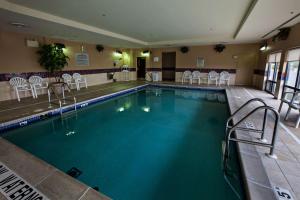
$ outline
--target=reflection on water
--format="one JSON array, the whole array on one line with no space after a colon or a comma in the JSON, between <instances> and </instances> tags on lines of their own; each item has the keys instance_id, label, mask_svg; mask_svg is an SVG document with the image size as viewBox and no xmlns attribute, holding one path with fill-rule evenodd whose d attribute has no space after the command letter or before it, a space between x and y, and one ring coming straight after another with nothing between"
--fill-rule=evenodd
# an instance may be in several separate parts
<instances>
[{"instance_id":1,"label":"reflection on water","mask_svg":"<svg viewBox=\"0 0 300 200\"><path fill-rule=\"evenodd\" d=\"M139 112L150 113L154 108L154 111L167 112L171 112L176 113L178 106L182 105L182 100L185 99L189 101L204 101L215 103L221 103L223 104L227 102L225 94L221 91L216 91L194 90L184 89L176 90L172 89L150 88L149 89L140 91L136 93L135 97L129 96L131 97L124 97L114 100L115 106L115 112L119 113L128 112ZM175 96L178 98L173 98Z\"/></svg>"},{"instance_id":2,"label":"reflection on water","mask_svg":"<svg viewBox=\"0 0 300 200\"><path fill-rule=\"evenodd\" d=\"M224 93L220 91L221 92L215 91L203 91L187 90L176 90L175 93L176 96L180 96L185 98L188 99L205 100L213 102L225 103L227 102L226 97Z\"/></svg>"}]
</instances>

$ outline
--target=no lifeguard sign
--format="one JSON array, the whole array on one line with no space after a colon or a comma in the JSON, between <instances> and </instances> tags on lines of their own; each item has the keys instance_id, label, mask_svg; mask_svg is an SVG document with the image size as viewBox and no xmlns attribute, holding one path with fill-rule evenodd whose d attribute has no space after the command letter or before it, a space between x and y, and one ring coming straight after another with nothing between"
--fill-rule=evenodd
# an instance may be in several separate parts
<instances>
[{"instance_id":1,"label":"no lifeguard sign","mask_svg":"<svg viewBox=\"0 0 300 200\"><path fill-rule=\"evenodd\" d=\"M0 163L0 191L7 199L14 200L48 200L48 198L18 175L1 162Z\"/></svg>"}]
</instances>

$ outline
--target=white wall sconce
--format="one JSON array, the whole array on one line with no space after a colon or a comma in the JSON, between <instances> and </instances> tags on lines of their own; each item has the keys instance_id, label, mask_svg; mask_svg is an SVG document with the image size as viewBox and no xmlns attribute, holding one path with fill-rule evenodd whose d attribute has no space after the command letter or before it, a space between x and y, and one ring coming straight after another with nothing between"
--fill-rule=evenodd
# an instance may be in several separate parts
<instances>
[{"instance_id":1,"label":"white wall sconce","mask_svg":"<svg viewBox=\"0 0 300 200\"><path fill-rule=\"evenodd\" d=\"M268 47L266 42L265 44L264 42L264 44L260 46L260 51L266 51Z\"/></svg>"},{"instance_id":2,"label":"white wall sconce","mask_svg":"<svg viewBox=\"0 0 300 200\"><path fill-rule=\"evenodd\" d=\"M143 57L149 57L151 52L148 50L143 51L141 54Z\"/></svg>"}]
</instances>

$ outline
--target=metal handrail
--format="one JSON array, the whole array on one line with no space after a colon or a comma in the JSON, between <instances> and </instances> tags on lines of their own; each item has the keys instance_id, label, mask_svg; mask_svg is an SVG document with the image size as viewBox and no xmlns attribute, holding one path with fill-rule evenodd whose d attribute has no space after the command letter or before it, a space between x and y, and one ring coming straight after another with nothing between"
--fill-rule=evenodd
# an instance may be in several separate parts
<instances>
[{"instance_id":1,"label":"metal handrail","mask_svg":"<svg viewBox=\"0 0 300 200\"><path fill-rule=\"evenodd\" d=\"M58 99L60 111L60 115L62 115L62 104L66 104L66 100L73 101L74 103L74 110L77 111L77 102L76 98L74 94L71 90L71 89L67 83L62 83L61 87L62 91L62 95L63 97L62 99L59 97L54 89L53 85L48 85L48 99L50 106L48 107L51 107L51 98L50 89L53 92L56 98L57 99ZM66 98L64 92L66 86L68 90L72 95L73 96L73 100L68 100L70 99ZM62 101L63 99L63 103Z\"/></svg>"},{"instance_id":2,"label":"metal handrail","mask_svg":"<svg viewBox=\"0 0 300 200\"><path fill-rule=\"evenodd\" d=\"M277 135L278 125L279 119L279 115L278 111L274 108L269 106L261 106L254 109L250 112L244 117L240 120L233 126L231 127L229 131L226 135L226 140L224 157L223 161L224 167L225 170L227 167L227 163L229 156L229 147L230 141L238 142L255 145L266 147L270 147L270 151L267 155L272 158L276 158L276 155L274 155L274 151ZM275 122L272 136L272 140L270 144L269 144L262 142L258 142L246 140L244 139L232 138L231 135L233 132L234 131L239 129L239 127L238 126L249 117L253 114L260 110L264 110L263 109L267 111L269 110L272 111L275 116Z\"/></svg>"},{"instance_id":3,"label":"metal handrail","mask_svg":"<svg viewBox=\"0 0 300 200\"><path fill-rule=\"evenodd\" d=\"M252 99L251 99L245 103L231 115L228 119L226 123L226 133L228 129L228 128L232 128L232 126L229 126L229 122L233 119L233 117L237 114L244 108L248 105L253 102L261 102L264 106L268 106L267 105L263 99L259 98L254 98ZM252 129L248 128L246 129L254 132L258 132L261 133L261 138L259 138L263 141L265 141L264 137L265 133L264 132L266 124L267 114L267 110L265 110L263 122L262 129L260 130L256 129ZM241 130L244 129L240 127L239 129Z\"/></svg>"}]
</instances>

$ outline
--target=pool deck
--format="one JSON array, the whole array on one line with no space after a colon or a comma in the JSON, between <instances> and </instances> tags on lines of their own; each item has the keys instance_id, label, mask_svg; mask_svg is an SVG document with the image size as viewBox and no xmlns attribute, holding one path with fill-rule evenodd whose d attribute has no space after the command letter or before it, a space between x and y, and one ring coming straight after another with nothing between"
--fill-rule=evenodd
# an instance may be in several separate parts
<instances>
[{"instance_id":1,"label":"pool deck","mask_svg":"<svg viewBox=\"0 0 300 200\"><path fill-rule=\"evenodd\" d=\"M293 111L288 122L282 120L279 122L277 142L276 143L275 153L279 159L271 159L264 154L269 152L269 148L238 143L238 148L242 170L244 174L247 191L250 199L276 199L272 188L276 186L287 190L290 192L294 199L300 199L300 131L293 127L297 117L297 113ZM250 99L257 97L263 99L268 105L278 109L280 101L273 98L273 96L265 92L254 89L241 87L231 87L226 90L231 111L236 111L239 107ZM257 139L260 135L256 133L237 131L236 133L238 138L248 139L254 141L258 141ZM262 128L263 113L258 113L246 120L253 123L256 128ZM274 119L269 112L266 130L266 138L270 142L273 129ZM254 103L246 109L242 114L243 115L247 113L255 107L262 105L258 103ZM287 109L287 105L282 110L280 118L283 119ZM242 119L240 115L234 119L235 124L238 119Z\"/></svg>"},{"instance_id":2,"label":"pool deck","mask_svg":"<svg viewBox=\"0 0 300 200\"><path fill-rule=\"evenodd\" d=\"M278 138L276 146L275 153L278 157L277 161L267 157L268 148L260 147L244 144L238 144L238 149L240 157L242 171L244 175L244 181L246 185L246 193L249 199L261 200L276 199L275 194L272 189L275 185L288 190L292 194L294 199L300 199L300 129L293 128L297 116L297 112L292 112L288 121L281 121L279 127ZM109 199L109 198L94 190L43 161L30 154L0 137L0 161L7 165L11 169L44 194L51 199ZM15 100L0 102L0 123L2 123L27 116L44 112L50 110L46 95L40 95L38 99L26 98L22 99L20 103ZM249 99L256 97L264 99L268 105L278 108L280 101L275 99L268 93L250 88L240 87L226 87L226 91L230 110L233 112ZM133 81L129 82L121 82L92 86L87 89L83 89L75 93L78 102L143 85L146 83L142 81ZM258 136L252 133L237 131L237 137L250 139L255 141ZM249 119L257 128L261 126L262 113L259 113ZM272 119L267 122L267 138L270 138L272 130ZM282 120L288 106L284 106L281 116ZM254 104L247 109L245 109L245 113L259 104ZM233 119L235 123L242 116L239 116ZM161 84L182 85L171 83L157 83ZM0 200L5 198L0 192ZM195 85L194 87L200 87ZM202 87L208 87L204 85Z\"/></svg>"},{"instance_id":3,"label":"pool deck","mask_svg":"<svg viewBox=\"0 0 300 200\"><path fill-rule=\"evenodd\" d=\"M49 108L48 95L39 95L37 99L33 99L32 97L22 98L20 102L16 100L0 101L0 123L20 118L47 111L54 108ZM130 82L121 82L111 83L93 86L88 87L88 89L82 87L80 91L72 90L73 94L76 96L77 102L88 100L97 97L102 96L116 92L124 90L138 86L142 85L146 82L140 81L132 81ZM52 101L57 104L53 104L51 106L58 108L57 103L59 101L53 97ZM72 104L74 102L66 101L66 104L64 106ZM66 94L66 98L71 97L67 91Z\"/></svg>"}]
</instances>

